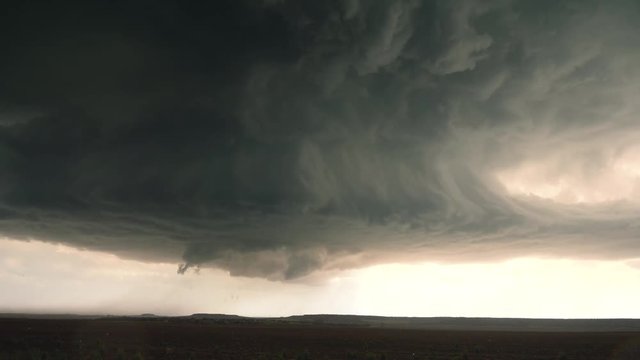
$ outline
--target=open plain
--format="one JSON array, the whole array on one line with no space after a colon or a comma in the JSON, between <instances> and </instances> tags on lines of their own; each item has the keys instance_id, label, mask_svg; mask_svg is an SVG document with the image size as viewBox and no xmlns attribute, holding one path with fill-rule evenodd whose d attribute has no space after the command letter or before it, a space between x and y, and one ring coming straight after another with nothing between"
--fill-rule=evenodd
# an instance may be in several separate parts
<instances>
[{"instance_id":1,"label":"open plain","mask_svg":"<svg viewBox=\"0 0 640 360\"><path fill-rule=\"evenodd\" d=\"M488 330L443 330L378 326L244 318L205 318L183 317L176 318L154 317L121 318L117 317L95 318L16 318L0 318L0 359L433 359L595 359L640 359L640 332L632 331L510 331Z\"/></svg>"}]
</instances>

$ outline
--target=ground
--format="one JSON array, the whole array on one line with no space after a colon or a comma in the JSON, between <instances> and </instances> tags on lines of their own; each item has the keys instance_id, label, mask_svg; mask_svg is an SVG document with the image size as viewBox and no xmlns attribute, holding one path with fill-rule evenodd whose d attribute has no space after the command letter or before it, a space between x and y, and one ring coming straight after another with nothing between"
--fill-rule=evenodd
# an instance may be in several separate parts
<instances>
[{"instance_id":1,"label":"ground","mask_svg":"<svg viewBox=\"0 0 640 360\"><path fill-rule=\"evenodd\" d=\"M109 319L0 319L0 359L258 359L495 359L640 359L640 332L529 332L485 331L449 331L394 329L346 325L298 324L274 321L201 320L160 318L142 319L113 318Z\"/></svg>"}]
</instances>

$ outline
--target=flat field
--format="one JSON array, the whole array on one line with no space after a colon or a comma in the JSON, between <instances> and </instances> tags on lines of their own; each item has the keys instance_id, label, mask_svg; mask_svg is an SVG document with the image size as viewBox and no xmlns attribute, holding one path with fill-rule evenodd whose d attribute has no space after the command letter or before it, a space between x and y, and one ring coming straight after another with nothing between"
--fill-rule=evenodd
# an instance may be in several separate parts
<instances>
[{"instance_id":1,"label":"flat field","mask_svg":"<svg viewBox=\"0 0 640 360\"><path fill-rule=\"evenodd\" d=\"M640 332L531 332L398 329L343 325L301 324L272 321L213 321L169 318L143 319L116 318L112 319L34 319L7 318L0 320L0 359L274 359L518 359L640 359Z\"/></svg>"}]
</instances>

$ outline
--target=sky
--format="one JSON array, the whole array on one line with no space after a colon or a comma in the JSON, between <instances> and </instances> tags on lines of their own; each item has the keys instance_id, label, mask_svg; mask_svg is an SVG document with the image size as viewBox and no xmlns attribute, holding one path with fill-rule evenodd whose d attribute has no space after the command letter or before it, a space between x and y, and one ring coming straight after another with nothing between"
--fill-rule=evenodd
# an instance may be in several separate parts
<instances>
[{"instance_id":1,"label":"sky","mask_svg":"<svg viewBox=\"0 0 640 360\"><path fill-rule=\"evenodd\" d=\"M0 272L0 312L148 313L179 314L203 312L274 316L308 313L337 313L418 316L567 317L640 317L640 236L640 76L640 4L632 0L409 0L405 1L225 0L211 2L91 0L54 2L36 1L10 3L0 16Z\"/></svg>"}]
</instances>

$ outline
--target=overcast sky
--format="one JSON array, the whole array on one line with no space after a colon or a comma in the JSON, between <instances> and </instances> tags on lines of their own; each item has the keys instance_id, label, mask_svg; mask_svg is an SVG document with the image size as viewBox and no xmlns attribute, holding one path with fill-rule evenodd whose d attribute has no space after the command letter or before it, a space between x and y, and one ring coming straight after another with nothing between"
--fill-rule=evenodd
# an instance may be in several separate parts
<instances>
[{"instance_id":1,"label":"overcast sky","mask_svg":"<svg viewBox=\"0 0 640 360\"><path fill-rule=\"evenodd\" d=\"M640 3L634 0L495 0L319 1L315 0L151 1L19 1L5 5L0 18L0 282L0 310L124 312L143 311L142 304L164 313L207 311L265 315L312 312L395 314L588 317L593 316L640 316L635 306L615 303L616 299L640 299L640 52ZM475 296L475 302L453 306L451 300L462 294ZM408 306L403 299L425 296L433 302ZM595 293L613 300L584 301ZM522 305L511 308L499 304L507 299ZM177 296L163 297L147 295L174 292ZM392 291L380 284L398 284ZM519 297L533 291L538 297Z\"/></svg>"}]
</instances>

